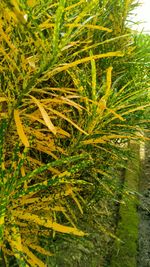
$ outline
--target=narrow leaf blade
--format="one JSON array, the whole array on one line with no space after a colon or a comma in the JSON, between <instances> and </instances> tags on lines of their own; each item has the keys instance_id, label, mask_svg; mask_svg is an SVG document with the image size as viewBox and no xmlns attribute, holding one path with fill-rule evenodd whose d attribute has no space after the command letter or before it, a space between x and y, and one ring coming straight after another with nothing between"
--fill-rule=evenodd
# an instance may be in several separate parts
<instances>
[{"instance_id":1,"label":"narrow leaf blade","mask_svg":"<svg viewBox=\"0 0 150 267\"><path fill-rule=\"evenodd\" d=\"M19 112L18 110L14 110L14 118L17 130L17 132L21 140L25 147L29 147L30 146L29 143L28 139L24 131L22 123L20 117Z\"/></svg>"}]
</instances>

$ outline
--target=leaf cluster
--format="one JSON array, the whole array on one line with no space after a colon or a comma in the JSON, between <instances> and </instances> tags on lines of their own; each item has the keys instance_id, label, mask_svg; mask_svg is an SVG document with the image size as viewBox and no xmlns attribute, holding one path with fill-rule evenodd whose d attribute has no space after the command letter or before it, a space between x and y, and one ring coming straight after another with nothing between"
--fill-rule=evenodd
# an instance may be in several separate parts
<instances>
[{"instance_id":1,"label":"leaf cluster","mask_svg":"<svg viewBox=\"0 0 150 267\"><path fill-rule=\"evenodd\" d=\"M44 244L49 240L53 240L56 234L65 238L68 234L78 236L86 236L86 226L80 222L88 210L92 214L92 205L101 199L101 211L108 196L115 197L117 189L113 182L116 178L115 171L126 164L128 153L127 143L132 140L139 141L144 138L142 133L147 126L145 109L149 107L148 97L149 62L147 58L149 41L149 36L134 35L126 26L126 19L134 5L133 1L94 0L88 1L83 0L77 1L29 0L25 1L9 0L0 2L1 13L0 18L0 122L0 194L1 199L0 210L0 242L2 257L8 266L15 262L20 266L45 266L45 257L52 255ZM92 226L97 222L95 215L98 209L94 209L93 220L89 221ZM103 233L107 232L98 221L99 228ZM103 215L99 217L103 220Z\"/></svg>"}]
</instances>

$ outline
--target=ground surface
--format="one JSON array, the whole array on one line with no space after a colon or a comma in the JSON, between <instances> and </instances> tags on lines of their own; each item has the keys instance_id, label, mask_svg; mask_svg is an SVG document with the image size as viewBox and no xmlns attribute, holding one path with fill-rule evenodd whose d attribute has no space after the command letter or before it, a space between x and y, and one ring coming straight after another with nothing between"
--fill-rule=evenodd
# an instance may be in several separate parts
<instances>
[{"instance_id":1,"label":"ground surface","mask_svg":"<svg viewBox=\"0 0 150 267\"><path fill-rule=\"evenodd\" d=\"M137 267L150 267L150 142L147 142L145 146L145 158L142 163L142 173L140 187L140 194L141 192L139 211L140 218L139 233L138 252Z\"/></svg>"}]
</instances>

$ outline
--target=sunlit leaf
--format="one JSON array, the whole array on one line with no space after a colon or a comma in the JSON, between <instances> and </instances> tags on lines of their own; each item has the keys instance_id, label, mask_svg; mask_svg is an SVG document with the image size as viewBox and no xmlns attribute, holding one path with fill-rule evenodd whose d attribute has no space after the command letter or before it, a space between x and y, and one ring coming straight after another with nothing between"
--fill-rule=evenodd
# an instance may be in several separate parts
<instances>
[{"instance_id":1,"label":"sunlit leaf","mask_svg":"<svg viewBox=\"0 0 150 267\"><path fill-rule=\"evenodd\" d=\"M70 63L67 63L63 66L58 67L46 74L45 73L45 77L47 74L49 78L50 77L56 74L57 73L68 70L70 68L72 68L80 64L82 64L88 62L92 60L97 60L102 58L113 57L123 57L124 55L124 53L120 51L117 51L113 52L108 52L104 54L100 54L87 57L75 61Z\"/></svg>"},{"instance_id":2,"label":"sunlit leaf","mask_svg":"<svg viewBox=\"0 0 150 267\"><path fill-rule=\"evenodd\" d=\"M8 100L7 99L6 97L0 97L0 102L4 102Z\"/></svg>"},{"instance_id":3,"label":"sunlit leaf","mask_svg":"<svg viewBox=\"0 0 150 267\"><path fill-rule=\"evenodd\" d=\"M27 0L27 4L29 7L33 7L37 4L37 0Z\"/></svg>"},{"instance_id":4,"label":"sunlit leaf","mask_svg":"<svg viewBox=\"0 0 150 267\"><path fill-rule=\"evenodd\" d=\"M46 267L45 263L42 261L30 250L29 249L27 246L23 246L23 250L27 256L26 259L27 260L30 265L31 263L31 266Z\"/></svg>"},{"instance_id":5,"label":"sunlit leaf","mask_svg":"<svg viewBox=\"0 0 150 267\"><path fill-rule=\"evenodd\" d=\"M56 134L56 129L52 122L51 121L49 116L43 106L40 102L39 100L34 97L30 95L30 96L35 103L38 107L45 122L45 123L49 129L53 134Z\"/></svg>"},{"instance_id":6,"label":"sunlit leaf","mask_svg":"<svg viewBox=\"0 0 150 267\"><path fill-rule=\"evenodd\" d=\"M106 89L105 96L108 97L110 95L111 83L112 67L109 67L107 70L107 75L106 80L107 78L106 83Z\"/></svg>"},{"instance_id":7,"label":"sunlit leaf","mask_svg":"<svg viewBox=\"0 0 150 267\"><path fill-rule=\"evenodd\" d=\"M81 24L77 24L71 23L73 24L67 24L64 26L70 27L74 27L72 28L77 27L81 27L89 29L91 29L95 30L95 29L103 31L112 32L112 30L108 28L101 26L97 25L83 24L85 25Z\"/></svg>"},{"instance_id":8,"label":"sunlit leaf","mask_svg":"<svg viewBox=\"0 0 150 267\"><path fill-rule=\"evenodd\" d=\"M60 112L55 110L51 108L47 108L55 114L67 121L80 131L85 134L88 135L86 132L75 123L70 119L67 117L62 113L60 113Z\"/></svg>"},{"instance_id":9,"label":"sunlit leaf","mask_svg":"<svg viewBox=\"0 0 150 267\"><path fill-rule=\"evenodd\" d=\"M71 234L80 236L84 236L86 234L83 231L79 230L76 228L65 226L58 223L52 221L48 219L43 217L43 218L36 215L35 214L25 213L21 211L16 211L13 215L19 219L23 220L27 220L29 223L29 221L38 225L44 226L44 227L53 229L55 231L63 233Z\"/></svg>"},{"instance_id":10,"label":"sunlit leaf","mask_svg":"<svg viewBox=\"0 0 150 267\"><path fill-rule=\"evenodd\" d=\"M95 100L96 100L96 67L95 60L93 59L91 59L91 67L92 81L92 99ZM93 56L93 54L91 50L90 52L90 56Z\"/></svg>"},{"instance_id":11,"label":"sunlit leaf","mask_svg":"<svg viewBox=\"0 0 150 267\"><path fill-rule=\"evenodd\" d=\"M79 201L75 195L73 191L72 190L71 195L73 199L77 205L81 213L82 214L83 214L83 210Z\"/></svg>"},{"instance_id":12,"label":"sunlit leaf","mask_svg":"<svg viewBox=\"0 0 150 267\"><path fill-rule=\"evenodd\" d=\"M19 265L25 267L29 267L29 266L24 259L24 253L22 243L21 235L19 231L19 227L16 224L15 220L13 216L11 216L12 227L11 228L11 236L9 240L9 242L11 246L15 256L17 259Z\"/></svg>"},{"instance_id":13,"label":"sunlit leaf","mask_svg":"<svg viewBox=\"0 0 150 267\"><path fill-rule=\"evenodd\" d=\"M21 140L25 147L29 147L30 146L29 143L28 139L24 131L22 123L20 117L19 112L16 108L16 110L14 110L14 118L18 134Z\"/></svg>"},{"instance_id":14,"label":"sunlit leaf","mask_svg":"<svg viewBox=\"0 0 150 267\"><path fill-rule=\"evenodd\" d=\"M49 256L50 256L54 255L52 253L37 245L31 243L27 241L26 244L27 242L28 247L29 247L34 250L41 254Z\"/></svg>"}]
</instances>

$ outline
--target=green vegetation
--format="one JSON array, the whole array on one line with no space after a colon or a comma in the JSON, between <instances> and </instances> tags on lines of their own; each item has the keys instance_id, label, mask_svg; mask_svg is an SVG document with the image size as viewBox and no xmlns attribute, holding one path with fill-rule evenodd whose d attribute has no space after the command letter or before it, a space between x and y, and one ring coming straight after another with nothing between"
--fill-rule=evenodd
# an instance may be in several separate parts
<instances>
[{"instance_id":1,"label":"green vegetation","mask_svg":"<svg viewBox=\"0 0 150 267\"><path fill-rule=\"evenodd\" d=\"M138 192L140 173L140 159L139 146L132 143L131 147L134 152L134 157L128 164L128 168L126 171L125 177L124 190L122 199L122 203L120 206L120 213L119 211L120 218L116 235L121 240L114 243L114 250L112 254L112 258L111 267L118 267L122 266L122 262L124 267L137 267L137 254L138 236L139 216L137 211L138 197L137 192ZM128 190L126 193L126 188Z\"/></svg>"},{"instance_id":2,"label":"green vegetation","mask_svg":"<svg viewBox=\"0 0 150 267\"><path fill-rule=\"evenodd\" d=\"M133 33L127 26L127 18L129 14L136 5L133 0L108 0L104 1L94 0L26 0L2 0L0 4L0 60L0 193L0 232L1 266L65 266L104 266L109 252L109 245L112 239L118 238L114 234L114 214L120 188L118 177L122 168L126 166L126 161L130 156L130 152L126 144L130 141L138 142L145 137L140 134L147 126L147 117L145 110L149 108L148 95L149 60L148 49L150 42L149 36Z\"/></svg>"}]
</instances>

